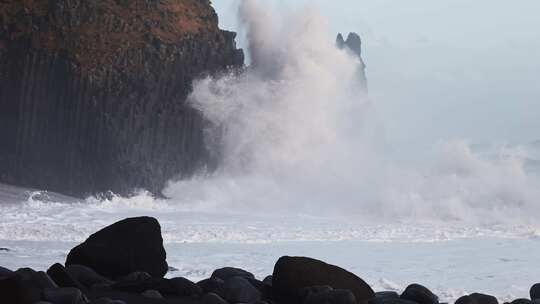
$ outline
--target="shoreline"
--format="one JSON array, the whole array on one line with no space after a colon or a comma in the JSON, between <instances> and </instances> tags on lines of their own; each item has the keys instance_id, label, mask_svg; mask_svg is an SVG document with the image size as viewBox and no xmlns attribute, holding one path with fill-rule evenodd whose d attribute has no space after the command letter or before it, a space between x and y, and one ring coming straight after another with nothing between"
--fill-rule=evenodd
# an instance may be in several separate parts
<instances>
[{"instance_id":1,"label":"shoreline","mask_svg":"<svg viewBox=\"0 0 540 304\"><path fill-rule=\"evenodd\" d=\"M214 269L225 266L234 266L253 272L259 279L271 273L275 261L283 254L311 256L343 267L365 279L377 291L389 290L401 291L411 282L419 282L429 287L445 301L452 302L461 295L476 291L493 294L502 302L526 296L530 286L537 278L528 265L534 264L533 256L525 253L540 250L540 242L536 239L503 239L493 238L483 239L476 238L430 243L371 242L350 240L330 242L324 241L298 241L276 242L261 244L203 242L199 243L165 243L169 265L179 270L166 275L167 277L180 276L196 281L209 276ZM10 241L0 240L0 247L15 248L16 250L8 252L0 252L0 265L15 268L30 266L38 270L45 270L54 263L63 261L69 251L77 242ZM400 252L400 257L396 259L395 252ZM468 263L463 261L472 257L472 261ZM497 274L505 273L504 277Z\"/></svg>"}]
</instances>

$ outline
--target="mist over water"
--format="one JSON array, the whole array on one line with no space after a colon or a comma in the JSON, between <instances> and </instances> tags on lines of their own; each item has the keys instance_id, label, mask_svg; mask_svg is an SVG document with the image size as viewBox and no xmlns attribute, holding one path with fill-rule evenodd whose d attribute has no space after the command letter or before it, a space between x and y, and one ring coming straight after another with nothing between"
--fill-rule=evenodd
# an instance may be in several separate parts
<instances>
[{"instance_id":1,"label":"mist over water","mask_svg":"<svg viewBox=\"0 0 540 304\"><path fill-rule=\"evenodd\" d=\"M171 181L163 192L170 199L158 199L143 191L132 197L92 197L82 201L45 192L0 185L0 201L14 203L0 204L0 240L17 240L56 241L61 235L63 240L80 241L101 227L126 217L149 215L161 220L165 242L262 242L312 240L428 241L490 236L538 239L540 231L536 216L540 210L540 143L520 146L481 146L459 139L426 144L421 147L397 145L388 141L383 122L393 117L382 117L377 108L377 100L371 100L362 89L358 75L359 61L357 57L335 46L336 33L330 31L327 21L313 6L282 16L272 16L272 11L259 5L264 1L241 1L239 16L249 48L250 66L242 73L198 80L188 101L209 121L206 138L209 147L221 161L216 172L203 172L190 180Z\"/></svg>"},{"instance_id":2,"label":"mist over water","mask_svg":"<svg viewBox=\"0 0 540 304\"><path fill-rule=\"evenodd\" d=\"M208 144L221 160L221 167L214 173L201 175L191 180L172 182L164 191L174 202L203 209L212 208L258 212L292 212L325 215L344 215L366 220L459 221L477 224L518 223L528 222L540 208L539 177L526 169L525 162L530 153L525 148L507 148L478 154L464 139L433 143L430 148L412 156L402 157L401 150L411 151L411 147L400 147L388 142L378 116L376 101L371 101L361 89L357 73L358 59L346 51L338 50L334 43L336 33L330 32L327 20L311 6L284 16L273 16L270 9L260 6L261 2L247 0L240 3L239 16L249 47L250 67L241 75L231 74L216 78L206 78L195 83L190 102L201 111L211 124L208 130Z\"/></svg>"}]
</instances>

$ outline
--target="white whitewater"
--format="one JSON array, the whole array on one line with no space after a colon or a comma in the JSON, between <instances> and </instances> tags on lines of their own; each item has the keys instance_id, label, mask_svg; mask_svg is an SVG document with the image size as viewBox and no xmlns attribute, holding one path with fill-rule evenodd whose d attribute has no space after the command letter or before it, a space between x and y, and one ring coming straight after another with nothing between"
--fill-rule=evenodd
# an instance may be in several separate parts
<instances>
[{"instance_id":1,"label":"white whitewater","mask_svg":"<svg viewBox=\"0 0 540 304\"><path fill-rule=\"evenodd\" d=\"M258 6L258 1L243 1L240 10L240 19L244 27L252 63L251 68L241 76L230 75L215 79L205 79L197 82L190 100L215 127L208 130L211 145L223 158L222 168L216 173L191 180L172 183L165 191L166 195L188 204L199 203L224 208L262 211L283 210L321 214L345 214L364 219L453 220L475 223L528 222L540 209L539 178L525 169L525 159L531 156L525 147L501 147L488 156L475 152L466 141L458 140L436 143L432 147L405 157L403 151L414 151L413 147L398 147L385 140L384 127L379 123L376 101L370 101L361 88L357 77L358 59L334 46L334 34L329 32L326 20L310 7L284 17L270 16L267 8Z\"/></svg>"},{"instance_id":2,"label":"white whitewater","mask_svg":"<svg viewBox=\"0 0 540 304\"><path fill-rule=\"evenodd\" d=\"M198 81L189 100L209 121L208 144L223 161L217 172L203 173L191 180L173 181L163 190L168 199L156 199L144 191L130 198L119 197L79 200L47 192L0 186L0 246L11 250L0 252L0 265L14 268L28 266L42 269L55 262L64 260L68 250L96 230L115 221L129 216L148 215L160 219L170 264L180 270L173 274L199 279L209 275L214 268L227 265L244 267L260 276L271 273L273 263L280 255L293 254L315 256L343 266L363 277L377 289L400 289L412 282L423 283L437 291L446 300L451 300L469 291L491 292L503 299L526 296L527 288L535 281L535 254L540 248L540 225L537 220L540 209L540 146L536 144L517 146L474 146L463 140L442 141L422 148L396 146L386 140L377 109L377 101L369 100L358 84L357 74L358 62L355 57L336 48L326 20L310 7L278 18L257 1L241 1L240 18L244 28L252 64L242 75L230 74Z\"/></svg>"}]
</instances>

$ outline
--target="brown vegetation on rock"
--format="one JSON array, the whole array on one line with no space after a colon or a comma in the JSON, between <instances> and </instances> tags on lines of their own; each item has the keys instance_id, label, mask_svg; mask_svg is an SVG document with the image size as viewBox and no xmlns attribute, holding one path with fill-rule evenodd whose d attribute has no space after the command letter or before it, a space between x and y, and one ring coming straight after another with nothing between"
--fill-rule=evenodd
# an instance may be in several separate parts
<instances>
[{"instance_id":1,"label":"brown vegetation on rock","mask_svg":"<svg viewBox=\"0 0 540 304\"><path fill-rule=\"evenodd\" d=\"M218 18L208 0L104 0L98 1L76 0L0 0L0 153L0 182L47 189L80 196L110 190L124 194L135 188L144 188L158 193L169 178L187 176L212 164L204 144L202 116L185 102L195 78L243 66L243 52L235 47L235 34L218 29Z\"/></svg>"}]
</instances>

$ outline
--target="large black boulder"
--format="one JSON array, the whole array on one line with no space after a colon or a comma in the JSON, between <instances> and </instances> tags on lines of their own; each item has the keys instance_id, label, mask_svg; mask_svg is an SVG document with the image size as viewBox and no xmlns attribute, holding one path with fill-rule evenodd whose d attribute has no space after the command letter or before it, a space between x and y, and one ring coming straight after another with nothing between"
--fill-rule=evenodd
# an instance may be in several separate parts
<instances>
[{"instance_id":1,"label":"large black boulder","mask_svg":"<svg viewBox=\"0 0 540 304\"><path fill-rule=\"evenodd\" d=\"M0 266L0 278L3 278L11 276L13 273L14 272L6 268Z\"/></svg>"},{"instance_id":2,"label":"large black boulder","mask_svg":"<svg viewBox=\"0 0 540 304\"><path fill-rule=\"evenodd\" d=\"M218 295L214 293L206 293L201 299L201 304L227 304L228 302L223 299Z\"/></svg>"},{"instance_id":3,"label":"large black boulder","mask_svg":"<svg viewBox=\"0 0 540 304\"><path fill-rule=\"evenodd\" d=\"M61 264L57 263L50 267L47 271L47 273L52 280L60 287L71 287L82 290L86 289L81 283L71 276Z\"/></svg>"},{"instance_id":4,"label":"large black boulder","mask_svg":"<svg viewBox=\"0 0 540 304\"><path fill-rule=\"evenodd\" d=\"M249 272L239 268L229 267L225 267L216 270L212 273L211 278L219 278L225 281L230 278L235 277L242 277L246 279L253 279L255 278L253 274Z\"/></svg>"},{"instance_id":5,"label":"large black boulder","mask_svg":"<svg viewBox=\"0 0 540 304\"><path fill-rule=\"evenodd\" d=\"M59 304L85 304L89 302L80 290L72 287L65 287L63 288L47 288L42 291L43 299L52 303Z\"/></svg>"},{"instance_id":6,"label":"large black boulder","mask_svg":"<svg viewBox=\"0 0 540 304\"><path fill-rule=\"evenodd\" d=\"M199 295L203 293L202 288L195 283L185 278L177 277L178 278L166 279L158 279L154 285L154 289L166 295L171 295L183 297Z\"/></svg>"},{"instance_id":7,"label":"large black boulder","mask_svg":"<svg viewBox=\"0 0 540 304\"><path fill-rule=\"evenodd\" d=\"M408 301L403 299L400 299L400 297L398 293L394 291L380 291L382 292L377 292L375 293L375 297L369 300L368 304L395 304L399 303L406 304L415 304L415 302Z\"/></svg>"},{"instance_id":8,"label":"large black boulder","mask_svg":"<svg viewBox=\"0 0 540 304\"><path fill-rule=\"evenodd\" d=\"M91 288L95 286L107 286L112 284L112 281L100 275L90 268L82 265L70 265L65 268L66 272L74 279L79 282L87 288Z\"/></svg>"},{"instance_id":9,"label":"large black boulder","mask_svg":"<svg viewBox=\"0 0 540 304\"><path fill-rule=\"evenodd\" d=\"M485 294L478 293L474 293L469 295L461 297L457 300L456 300L455 304L498 304L498 299L493 296Z\"/></svg>"},{"instance_id":10,"label":"large black boulder","mask_svg":"<svg viewBox=\"0 0 540 304\"><path fill-rule=\"evenodd\" d=\"M303 303L306 304L356 304L357 302L354 295L350 290L337 289L335 290L330 290L322 292L312 294L307 297Z\"/></svg>"},{"instance_id":11,"label":"large black boulder","mask_svg":"<svg viewBox=\"0 0 540 304\"><path fill-rule=\"evenodd\" d=\"M26 281L31 281L35 275L36 273L36 271L30 268L24 267L26 268L20 268L18 269L14 272L17 276Z\"/></svg>"},{"instance_id":12,"label":"large black boulder","mask_svg":"<svg viewBox=\"0 0 540 304\"><path fill-rule=\"evenodd\" d=\"M411 301L399 298L391 297L376 297L371 299L370 299L368 303L371 304L418 304L418 303Z\"/></svg>"},{"instance_id":13,"label":"large black boulder","mask_svg":"<svg viewBox=\"0 0 540 304\"><path fill-rule=\"evenodd\" d=\"M374 293L370 286L359 277L339 267L325 263L321 261L304 257L294 257L284 256L279 259L275 265L273 273L273 289L280 294L281 297L289 297L298 298L300 290L305 287L327 285L335 289L346 289L351 291L359 304L366 303L370 299L374 297Z\"/></svg>"},{"instance_id":14,"label":"large black boulder","mask_svg":"<svg viewBox=\"0 0 540 304\"><path fill-rule=\"evenodd\" d=\"M466 295L457 299L454 304L477 304L475 300L471 297L467 295Z\"/></svg>"},{"instance_id":15,"label":"large black boulder","mask_svg":"<svg viewBox=\"0 0 540 304\"><path fill-rule=\"evenodd\" d=\"M317 294L326 293L333 290L333 288L327 285L323 285L325 286L315 286L307 287L300 289L299 294L301 301L302 302L303 302L308 298L313 295Z\"/></svg>"},{"instance_id":16,"label":"large black boulder","mask_svg":"<svg viewBox=\"0 0 540 304\"><path fill-rule=\"evenodd\" d=\"M484 294L478 293L474 293L469 295L474 301L477 304L498 304L498 302L497 298L491 295Z\"/></svg>"},{"instance_id":17,"label":"large black boulder","mask_svg":"<svg viewBox=\"0 0 540 304\"><path fill-rule=\"evenodd\" d=\"M266 285L265 283L259 280L255 279L246 279L249 283L260 291L263 295L267 293L271 290L271 286Z\"/></svg>"},{"instance_id":18,"label":"large black boulder","mask_svg":"<svg viewBox=\"0 0 540 304\"><path fill-rule=\"evenodd\" d=\"M270 275L268 276L263 279L263 283L267 286L272 287L273 281L273 277L274 276Z\"/></svg>"},{"instance_id":19,"label":"large black boulder","mask_svg":"<svg viewBox=\"0 0 540 304\"><path fill-rule=\"evenodd\" d=\"M55 282L45 273L42 271L38 271L28 268L21 268L5 277L0 277L0 304L30 304L38 302L43 299L43 289L59 289Z\"/></svg>"},{"instance_id":20,"label":"large black boulder","mask_svg":"<svg viewBox=\"0 0 540 304\"><path fill-rule=\"evenodd\" d=\"M381 292L376 292L375 295L376 298L392 298L394 299L399 298L399 294L397 292L393 291L379 291Z\"/></svg>"},{"instance_id":21,"label":"large black boulder","mask_svg":"<svg viewBox=\"0 0 540 304\"><path fill-rule=\"evenodd\" d=\"M30 304L39 301L41 297L39 288L32 286L33 284L19 275L15 274L7 277L0 278L0 303L19 304Z\"/></svg>"},{"instance_id":22,"label":"large black boulder","mask_svg":"<svg viewBox=\"0 0 540 304\"><path fill-rule=\"evenodd\" d=\"M190 296L200 295L202 291L201 287L187 279L183 278L174 278L170 279L162 278L150 278L146 279L142 278L143 279L131 280L125 280L114 283L109 287L113 290L134 293L141 293L148 290L155 290L164 295L171 296L185 297Z\"/></svg>"},{"instance_id":23,"label":"large black boulder","mask_svg":"<svg viewBox=\"0 0 540 304\"><path fill-rule=\"evenodd\" d=\"M421 285L417 284L410 284L401 295L401 299L407 300L415 302L419 304L438 304L439 302L438 297L434 294L427 288Z\"/></svg>"},{"instance_id":24,"label":"large black boulder","mask_svg":"<svg viewBox=\"0 0 540 304\"><path fill-rule=\"evenodd\" d=\"M114 300L107 298L99 298L101 299L97 299L89 303L92 304L126 304L126 302L119 300Z\"/></svg>"},{"instance_id":25,"label":"large black boulder","mask_svg":"<svg viewBox=\"0 0 540 304\"><path fill-rule=\"evenodd\" d=\"M156 290L148 290L140 294L143 296L143 297L153 299L164 299L163 295L158 291Z\"/></svg>"},{"instance_id":26,"label":"large black boulder","mask_svg":"<svg viewBox=\"0 0 540 304\"><path fill-rule=\"evenodd\" d=\"M540 283L537 283L532 286L530 290L530 294L531 300L540 299Z\"/></svg>"},{"instance_id":27,"label":"large black boulder","mask_svg":"<svg viewBox=\"0 0 540 304\"><path fill-rule=\"evenodd\" d=\"M36 272L32 278L32 281L35 287L43 289L46 288L58 288L57 284L55 283L49 275L42 271L38 271L40 272Z\"/></svg>"},{"instance_id":28,"label":"large black boulder","mask_svg":"<svg viewBox=\"0 0 540 304\"><path fill-rule=\"evenodd\" d=\"M262 295L260 291L253 286L246 278L240 277L233 277L226 280L224 284L217 293L226 300L231 303L252 303L261 300Z\"/></svg>"},{"instance_id":29,"label":"large black boulder","mask_svg":"<svg viewBox=\"0 0 540 304\"><path fill-rule=\"evenodd\" d=\"M77 264L89 267L100 274L110 278L115 278L127 275L136 271L143 271L148 273L154 277L162 277L166 274L168 267L166 260L166 255L161 234L161 228L159 223L156 219L149 217L138 217L125 219L106 227L90 236L86 241L71 250L66 261L66 265L70 265Z\"/></svg>"},{"instance_id":30,"label":"large black boulder","mask_svg":"<svg viewBox=\"0 0 540 304\"><path fill-rule=\"evenodd\" d=\"M32 303L41 299L43 289L56 289L58 288L57 284L53 281L49 275L42 271L38 272L30 268L21 268L14 272L6 273L6 276L0 277L0 303L23 303L28 302Z\"/></svg>"},{"instance_id":31,"label":"large black boulder","mask_svg":"<svg viewBox=\"0 0 540 304\"><path fill-rule=\"evenodd\" d=\"M219 290L222 285L223 287L224 282L225 281L221 279L216 277L210 277L212 278L205 279L196 283L201 289L202 289L203 293L214 293L218 290Z\"/></svg>"}]
</instances>

